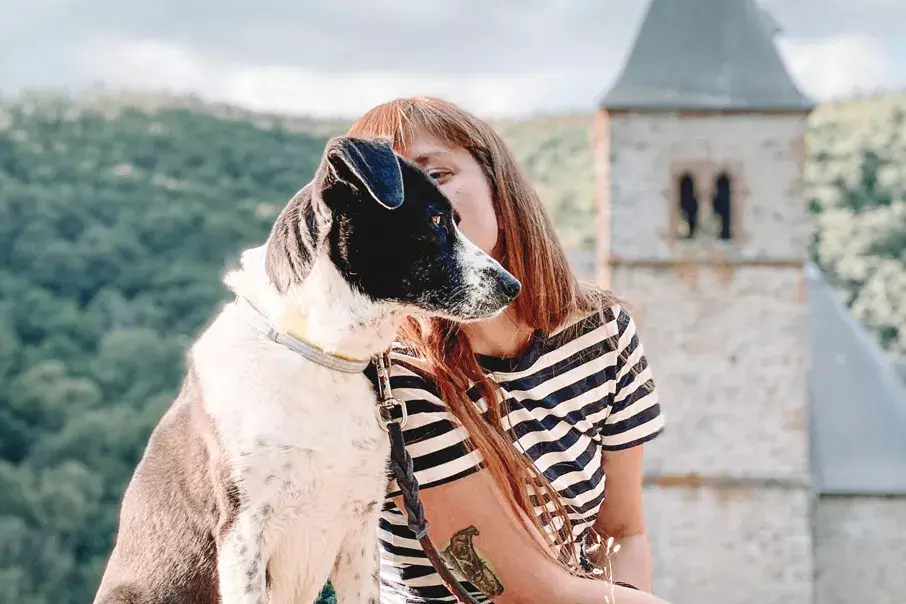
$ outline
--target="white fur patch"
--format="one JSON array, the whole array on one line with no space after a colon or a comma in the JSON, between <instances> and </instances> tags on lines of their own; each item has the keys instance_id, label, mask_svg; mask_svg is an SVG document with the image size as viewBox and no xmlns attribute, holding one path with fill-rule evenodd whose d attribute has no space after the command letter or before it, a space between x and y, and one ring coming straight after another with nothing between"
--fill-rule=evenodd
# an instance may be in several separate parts
<instances>
[{"instance_id":1,"label":"white fur patch","mask_svg":"<svg viewBox=\"0 0 906 604\"><path fill-rule=\"evenodd\" d=\"M466 295L461 305L453 314L480 320L490 318L503 312L506 306L499 306L501 298L500 286L492 275L505 273L505 269L493 258L473 243L456 228L456 235L461 244L461 252L460 261L463 268L463 279L466 291ZM499 305L493 310L494 305Z\"/></svg>"},{"instance_id":2,"label":"white fur patch","mask_svg":"<svg viewBox=\"0 0 906 604\"><path fill-rule=\"evenodd\" d=\"M371 385L364 375L333 372L263 338L248 324L237 306L231 303L201 336L190 352L204 391L204 406L216 424L232 475L246 499L222 546L219 562L223 601L283 604L314 601L329 575L342 603L377 601L379 563L374 534L386 487L388 442L375 417L375 401ZM370 356L389 346L403 315L355 294L327 260L317 261L303 286L282 296L266 282L261 247L243 253L242 267L224 277L229 287L271 316L287 310L305 311L310 324L309 338L325 347ZM271 577L270 601L265 596L265 570Z\"/></svg>"},{"instance_id":3,"label":"white fur patch","mask_svg":"<svg viewBox=\"0 0 906 604\"><path fill-rule=\"evenodd\" d=\"M375 533L386 486L389 443L375 416L376 403L372 386L364 374L339 373L312 362L260 335L249 323L237 304L228 304L189 351L200 382L204 409L217 427L223 458L241 495L241 507L218 547L218 569L223 603L282 604L314 601L327 579L331 579L340 604L379 602L379 560ZM388 349L406 312L418 311L371 299L353 290L326 256L316 259L303 283L282 294L267 280L264 245L243 252L240 267L224 275L224 283L238 296L245 297L273 322L285 312L304 314L307 323L306 338L326 350L364 359ZM501 285L493 275L504 272L501 266L457 231L464 293L453 318L483 318L503 310Z\"/></svg>"}]
</instances>

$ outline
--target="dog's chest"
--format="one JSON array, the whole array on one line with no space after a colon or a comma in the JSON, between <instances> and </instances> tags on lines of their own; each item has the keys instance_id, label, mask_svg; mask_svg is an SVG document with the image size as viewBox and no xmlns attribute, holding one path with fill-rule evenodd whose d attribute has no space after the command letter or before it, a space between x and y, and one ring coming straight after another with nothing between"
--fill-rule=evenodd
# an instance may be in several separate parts
<instances>
[{"instance_id":1,"label":"dog's chest","mask_svg":"<svg viewBox=\"0 0 906 604\"><path fill-rule=\"evenodd\" d=\"M375 487L384 483L389 446L387 437L378 424L374 389L365 374L349 374L333 371L303 360L293 352L254 339L229 346L208 345L205 341L196 350L194 358L203 382L204 406L216 424L224 451L235 476L252 491L280 489L282 498L292 493L292 498L314 494L325 495L342 493L345 500L358 499L350 490L363 489L362 498L375 499Z\"/></svg>"}]
</instances>

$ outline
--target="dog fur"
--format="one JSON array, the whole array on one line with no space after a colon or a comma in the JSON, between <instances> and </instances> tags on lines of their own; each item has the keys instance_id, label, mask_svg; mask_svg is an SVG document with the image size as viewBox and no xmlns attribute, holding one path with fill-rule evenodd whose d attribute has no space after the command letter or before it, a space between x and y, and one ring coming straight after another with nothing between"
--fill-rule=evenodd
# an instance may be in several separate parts
<instances>
[{"instance_id":1,"label":"dog fur","mask_svg":"<svg viewBox=\"0 0 906 604\"><path fill-rule=\"evenodd\" d=\"M313 602L329 577L341 604L379 602L377 523L387 484L388 441L375 416L375 390L365 374L341 373L311 361L266 338L251 326L244 307L235 301L225 305L188 351L186 376L179 395L152 434L123 498L117 538L94 602L98 604L284 604ZM406 315L427 314L468 321L497 315L519 293L519 282L459 233L452 205L422 171L394 153L386 142L338 137L329 141L314 180L288 202L263 246L245 251L239 268L228 273L224 283L274 322L284 315L305 317L306 338L328 351L366 359L387 349Z\"/></svg>"}]
</instances>

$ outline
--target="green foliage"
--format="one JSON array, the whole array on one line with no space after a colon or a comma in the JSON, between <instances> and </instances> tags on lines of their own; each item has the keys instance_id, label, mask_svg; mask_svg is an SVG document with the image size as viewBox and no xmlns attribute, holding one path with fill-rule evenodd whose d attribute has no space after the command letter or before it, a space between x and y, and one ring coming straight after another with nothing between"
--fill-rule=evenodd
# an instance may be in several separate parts
<instances>
[{"instance_id":1,"label":"green foliage","mask_svg":"<svg viewBox=\"0 0 906 604\"><path fill-rule=\"evenodd\" d=\"M219 278L243 247L261 242L284 202L312 176L327 137L342 132L345 125L248 114L219 107L166 103L140 109L103 102L84 105L61 99L29 99L0 105L0 602L63 604L91 601L115 532L120 498L151 430L179 388L186 344L202 329L226 295ZM817 228L813 254L845 293L856 314L890 350L906 352L906 324L906 99L881 100L819 110L810 129L809 191ZM595 204L590 115L544 117L495 124L535 184L567 248L589 246L594 242ZM321 602L334 602L329 584Z\"/></svg>"},{"instance_id":2,"label":"green foliage","mask_svg":"<svg viewBox=\"0 0 906 604\"><path fill-rule=\"evenodd\" d=\"M812 115L809 133L809 146L812 151L812 159L807 168L807 181L817 222L813 247L815 259L839 290L855 316L887 350L896 355L906 355L906 93L822 107Z\"/></svg>"},{"instance_id":3,"label":"green foliage","mask_svg":"<svg viewBox=\"0 0 906 604\"><path fill-rule=\"evenodd\" d=\"M182 377L185 345L202 328L226 294L219 277L241 248L262 242L283 203L313 175L327 136L291 131L278 121L263 126L178 107L149 112L126 108L106 113L53 99L41 103L25 102L0 106L0 411L0 601L36 604L90 602L113 541L119 500L153 426L170 403Z\"/></svg>"}]
</instances>

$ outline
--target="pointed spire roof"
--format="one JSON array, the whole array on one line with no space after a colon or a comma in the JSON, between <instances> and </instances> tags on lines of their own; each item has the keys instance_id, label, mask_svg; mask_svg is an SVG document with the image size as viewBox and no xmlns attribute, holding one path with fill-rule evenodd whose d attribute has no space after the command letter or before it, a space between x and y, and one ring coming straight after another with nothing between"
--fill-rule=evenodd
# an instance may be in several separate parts
<instances>
[{"instance_id":1,"label":"pointed spire roof","mask_svg":"<svg viewBox=\"0 0 906 604\"><path fill-rule=\"evenodd\" d=\"M778 24L752 0L652 0L628 59L615 84L601 101L600 107L607 109L708 110L810 110L814 105L794 84L773 42L773 37L779 30Z\"/></svg>"}]
</instances>

